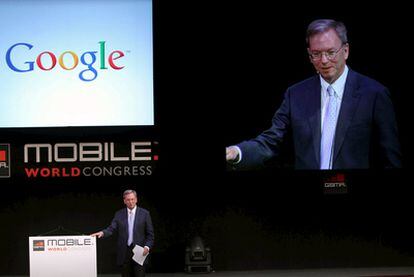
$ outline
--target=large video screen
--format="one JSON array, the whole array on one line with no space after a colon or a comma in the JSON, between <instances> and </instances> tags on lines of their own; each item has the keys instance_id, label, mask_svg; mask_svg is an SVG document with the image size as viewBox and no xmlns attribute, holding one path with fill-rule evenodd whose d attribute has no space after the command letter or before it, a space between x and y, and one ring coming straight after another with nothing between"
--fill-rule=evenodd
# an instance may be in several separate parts
<instances>
[{"instance_id":1,"label":"large video screen","mask_svg":"<svg viewBox=\"0 0 414 277\"><path fill-rule=\"evenodd\" d=\"M129 0L105 1L85 0L55 1L7 0L0 2L0 75L2 79L0 83L0 128L29 127L102 126L154 126L153 63L153 39L152 0Z\"/></svg>"}]
</instances>

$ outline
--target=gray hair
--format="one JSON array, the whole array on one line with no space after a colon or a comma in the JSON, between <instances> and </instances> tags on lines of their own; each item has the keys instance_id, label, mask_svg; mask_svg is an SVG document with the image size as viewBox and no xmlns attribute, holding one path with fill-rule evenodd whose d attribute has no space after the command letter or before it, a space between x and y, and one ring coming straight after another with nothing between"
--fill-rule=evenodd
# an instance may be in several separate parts
<instances>
[{"instance_id":1,"label":"gray hair","mask_svg":"<svg viewBox=\"0 0 414 277\"><path fill-rule=\"evenodd\" d=\"M135 196L136 198L137 196L137 194L135 190L128 189L127 191L126 189L123 193L123 197L124 199L126 195L133 193Z\"/></svg>"},{"instance_id":2,"label":"gray hair","mask_svg":"<svg viewBox=\"0 0 414 277\"><path fill-rule=\"evenodd\" d=\"M309 38L317 34L323 33L331 29L335 31L342 42L342 44L344 44L348 43L347 34L347 30L344 24L344 23L330 19L319 19L310 23L307 30L306 35L306 42L308 46L309 44Z\"/></svg>"}]
</instances>

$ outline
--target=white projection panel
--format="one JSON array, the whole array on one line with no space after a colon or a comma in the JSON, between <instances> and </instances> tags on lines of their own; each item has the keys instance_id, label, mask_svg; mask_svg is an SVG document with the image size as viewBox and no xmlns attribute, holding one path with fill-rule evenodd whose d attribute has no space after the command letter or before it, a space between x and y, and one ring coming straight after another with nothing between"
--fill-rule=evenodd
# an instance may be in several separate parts
<instances>
[{"instance_id":1,"label":"white projection panel","mask_svg":"<svg viewBox=\"0 0 414 277\"><path fill-rule=\"evenodd\" d=\"M121 0L107 1L85 0L59 1L3 0L0 4L0 77L0 127L52 127L75 126L126 126L131 125L150 126L154 124L153 81L153 49L152 0Z\"/></svg>"}]
</instances>

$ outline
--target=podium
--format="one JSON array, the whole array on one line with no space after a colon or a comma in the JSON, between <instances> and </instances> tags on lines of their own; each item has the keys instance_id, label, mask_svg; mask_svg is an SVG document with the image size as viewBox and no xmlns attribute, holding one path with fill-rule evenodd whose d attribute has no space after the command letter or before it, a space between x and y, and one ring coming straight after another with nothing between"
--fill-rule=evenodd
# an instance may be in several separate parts
<instances>
[{"instance_id":1,"label":"podium","mask_svg":"<svg viewBox=\"0 0 414 277\"><path fill-rule=\"evenodd\" d=\"M29 241L30 273L30 277L75 277L97 277L96 244L96 238L89 236L30 236Z\"/></svg>"}]
</instances>

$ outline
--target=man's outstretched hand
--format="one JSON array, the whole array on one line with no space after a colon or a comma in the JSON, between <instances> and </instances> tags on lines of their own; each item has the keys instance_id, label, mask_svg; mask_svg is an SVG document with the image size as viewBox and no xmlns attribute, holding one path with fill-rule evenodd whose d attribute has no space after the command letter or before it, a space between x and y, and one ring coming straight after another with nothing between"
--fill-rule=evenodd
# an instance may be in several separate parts
<instances>
[{"instance_id":1,"label":"man's outstretched hand","mask_svg":"<svg viewBox=\"0 0 414 277\"><path fill-rule=\"evenodd\" d=\"M234 146L228 146L230 147L226 147L226 161L229 162L237 162L239 159L239 153L236 147Z\"/></svg>"},{"instance_id":2,"label":"man's outstretched hand","mask_svg":"<svg viewBox=\"0 0 414 277\"><path fill-rule=\"evenodd\" d=\"M100 238L104 236L104 234L101 230L100 232L95 232L97 233L90 234L90 236L95 237L96 237Z\"/></svg>"}]
</instances>

